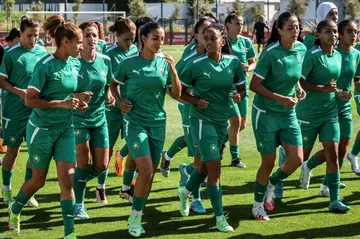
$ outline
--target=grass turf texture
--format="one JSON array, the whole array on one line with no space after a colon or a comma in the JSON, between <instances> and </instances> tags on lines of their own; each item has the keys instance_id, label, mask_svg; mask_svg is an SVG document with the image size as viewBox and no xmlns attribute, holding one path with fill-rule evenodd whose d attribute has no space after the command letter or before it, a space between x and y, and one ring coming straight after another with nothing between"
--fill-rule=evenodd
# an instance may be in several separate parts
<instances>
[{"instance_id":1,"label":"grass turf texture","mask_svg":"<svg viewBox=\"0 0 360 239\"><path fill-rule=\"evenodd\" d=\"M263 222L254 220L251 213L253 198L253 189L256 173L260 163L260 156L257 152L251 124L251 117L248 117L247 127L240 135L240 146L241 158L247 165L248 169L240 169L229 167L230 162L229 147L225 151L225 157L222 161L223 167L221 179L222 185L224 210L229 212L229 223L235 228L235 232L228 234L217 232L210 202L204 187L201 194L207 213L202 215L191 212L189 217L182 218L178 209L178 200L175 190L178 186L179 176L177 169L178 165L183 162L190 163L192 159L186 157L186 150L182 151L174 158L170 177L165 179L157 172L154 182L152 191L144 211L143 224L146 234L142 237L151 238L257 238L360 238L359 232L360 220L359 178L351 172L350 165L346 159L341 175L342 181L348 187L340 191L345 203L353 208L349 213L342 215L333 214L328 212L329 199L317 196L319 188L325 169L323 165L314 170L309 191L298 188L300 169L295 172L285 183L284 199L276 204L276 212L270 213L271 221ZM88 184L85 202L90 219L86 220L76 219L75 230L79 238L130 238L127 229L127 221L131 208L127 201L119 199L118 193L123 180L114 173L114 157L110 164L110 171L107 183L107 195L109 204L105 206L97 204L95 200L95 187L98 180L92 180ZM63 234L63 227L59 199L59 189L56 173L55 164L51 163L45 187L35 194L40 206L36 209L25 208L21 217L21 232L18 236L7 231L7 208L1 203L0 208L0 238L60 238ZM165 149L169 148L174 139L182 134L180 115L177 108L177 102L167 96L165 105L167 114L167 129ZM27 158L26 147L23 146L16 166L13 182L13 196L15 197L24 179L24 171ZM163 50L178 60L182 52L182 47L176 46L170 47L166 46ZM354 107L354 137L360 128L359 119ZM116 150L123 145L124 141L119 139L116 145ZM318 142L313 152L321 147ZM251 94L251 103L254 94Z\"/></svg>"}]
</instances>

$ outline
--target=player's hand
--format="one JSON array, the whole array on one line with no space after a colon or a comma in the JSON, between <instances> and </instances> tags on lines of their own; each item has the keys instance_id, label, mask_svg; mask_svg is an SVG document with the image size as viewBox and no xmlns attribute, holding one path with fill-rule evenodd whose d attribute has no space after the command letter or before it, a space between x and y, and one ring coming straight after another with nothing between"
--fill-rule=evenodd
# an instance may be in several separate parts
<instances>
[{"instance_id":1,"label":"player's hand","mask_svg":"<svg viewBox=\"0 0 360 239\"><path fill-rule=\"evenodd\" d=\"M71 98L62 102L62 108L76 110L78 108L80 101L79 99L75 98Z\"/></svg>"},{"instance_id":2,"label":"player's hand","mask_svg":"<svg viewBox=\"0 0 360 239\"><path fill-rule=\"evenodd\" d=\"M26 96L27 92L27 90L25 89L19 89L20 93L19 91L20 95L19 95L22 100L25 101Z\"/></svg>"},{"instance_id":3,"label":"player's hand","mask_svg":"<svg viewBox=\"0 0 360 239\"><path fill-rule=\"evenodd\" d=\"M176 71L175 64L175 60L170 56L166 54L164 54L165 58L165 59L169 64L169 70L173 73L177 72Z\"/></svg>"},{"instance_id":4,"label":"player's hand","mask_svg":"<svg viewBox=\"0 0 360 239\"><path fill-rule=\"evenodd\" d=\"M132 104L129 100L123 99L125 100L121 100L120 103L120 109L122 114L124 114L128 112L132 109Z\"/></svg>"},{"instance_id":5,"label":"player's hand","mask_svg":"<svg viewBox=\"0 0 360 239\"><path fill-rule=\"evenodd\" d=\"M111 93L108 93L106 102L108 107L111 108L113 108L115 105L115 100Z\"/></svg>"},{"instance_id":6,"label":"player's hand","mask_svg":"<svg viewBox=\"0 0 360 239\"><path fill-rule=\"evenodd\" d=\"M201 109L206 109L208 106L209 102L206 101L202 99L198 99L196 103L197 107Z\"/></svg>"},{"instance_id":7,"label":"player's hand","mask_svg":"<svg viewBox=\"0 0 360 239\"><path fill-rule=\"evenodd\" d=\"M249 64L247 63L241 63L242 67L245 72L249 72Z\"/></svg>"},{"instance_id":8,"label":"player's hand","mask_svg":"<svg viewBox=\"0 0 360 239\"><path fill-rule=\"evenodd\" d=\"M82 111L80 112L85 112L87 110L88 106L88 104L86 102L80 101L78 105L78 110Z\"/></svg>"},{"instance_id":9,"label":"player's hand","mask_svg":"<svg viewBox=\"0 0 360 239\"><path fill-rule=\"evenodd\" d=\"M300 90L299 88L296 92L297 98L300 100L302 100L306 98L306 92L301 88Z\"/></svg>"},{"instance_id":10,"label":"player's hand","mask_svg":"<svg viewBox=\"0 0 360 239\"><path fill-rule=\"evenodd\" d=\"M78 93L76 94L76 98L80 99L79 100L84 102L87 103L89 102L93 94L92 92L88 91L89 92L84 92Z\"/></svg>"},{"instance_id":11,"label":"player's hand","mask_svg":"<svg viewBox=\"0 0 360 239\"><path fill-rule=\"evenodd\" d=\"M295 98L291 97L287 97L283 96L280 101L281 104L285 106L283 107L290 108L291 108L297 104L297 100Z\"/></svg>"},{"instance_id":12,"label":"player's hand","mask_svg":"<svg viewBox=\"0 0 360 239\"><path fill-rule=\"evenodd\" d=\"M241 96L237 91L233 91L232 98L235 103L239 103L241 100Z\"/></svg>"},{"instance_id":13,"label":"player's hand","mask_svg":"<svg viewBox=\"0 0 360 239\"><path fill-rule=\"evenodd\" d=\"M340 92L336 87L336 82L335 84L334 80L331 80L331 81L322 87L322 91L325 92Z\"/></svg>"},{"instance_id":14,"label":"player's hand","mask_svg":"<svg viewBox=\"0 0 360 239\"><path fill-rule=\"evenodd\" d=\"M352 95L351 93L344 91L341 92L336 95L337 99L338 99L345 102L349 101L351 99Z\"/></svg>"},{"instance_id":15,"label":"player's hand","mask_svg":"<svg viewBox=\"0 0 360 239\"><path fill-rule=\"evenodd\" d=\"M356 80L358 81L355 81L355 89L358 91L360 91L360 80Z\"/></svg>"}]
</instances>

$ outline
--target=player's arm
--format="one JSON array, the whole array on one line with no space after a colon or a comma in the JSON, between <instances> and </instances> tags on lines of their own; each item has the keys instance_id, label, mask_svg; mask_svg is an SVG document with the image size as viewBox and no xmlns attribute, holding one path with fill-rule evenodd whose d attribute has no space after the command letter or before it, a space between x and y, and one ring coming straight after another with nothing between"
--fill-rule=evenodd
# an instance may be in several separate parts
<instances>
[{"instance_id":1,"label":"player's arm","mask_svg":"<svg viewBox=\"0 0 360 239\"><path fill-rule=\"evenodd\" d=\"M0 67L0 88L1 88L6 91L19 96L20 97L24 100L26 95L26 89L21 89L12 85L9 81L8 81L12 71L14 70L11 56L8 54L6 54Z\"/></svg>"},{"instance_id":2,"label":"player's arm","mask_svg":"<svg viewBox=\"0 0 360 239\"><path fill-rule=\"evenodd\" d=\"M129 100L125 99L122 98L120 92L120 85L125 85L128 79L127 80L126 71L126 67L124 67L124 61L122 61L117 68L114 74L114 77L110 84L110 91L116 102L120 107L121 113L124 114L128 112L132 109L132 104Z\"/></svg>"},{"instance_id":3,"label":"player's arm","mask_svg":"<svg viewBox=\"0 0 360 239\"><path fill-rule=\"evenodd\" d=\"M165 58L169 65L169 72L170 74L166 84L170 86L169 94L170 92L171 97L177 100L179 99L181 95L181 91L182 87L180 82L178 74L175 67L175 62L173 58L166 54L164 54Z\"/></svg>"},{"instance_id":4,"label":"player's arm","mask_svg":"<svg viewBox=\"0 0 360 239\"><path fill-rule=\"evenodd\" d=\"M71 98L66 100L47 100L41 99L38 97L40 92L37 90L33 88L28 88L27 93L25 99L25 104L27 107L36 108L46 109L47 108L62 108L75 110L80 108L80 100L75 98Z\"/></svg>"}]
</instances>

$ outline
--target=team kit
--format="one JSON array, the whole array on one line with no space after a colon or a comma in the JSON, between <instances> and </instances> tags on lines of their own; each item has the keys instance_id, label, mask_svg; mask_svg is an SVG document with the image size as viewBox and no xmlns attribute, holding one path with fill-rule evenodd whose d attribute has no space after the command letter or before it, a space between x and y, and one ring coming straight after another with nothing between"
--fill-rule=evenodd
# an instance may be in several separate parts
<instances>
[{"instance_id":1,"label":"team kit","mask_svg":"<svg viewBox=\"0 0 360 239\"><path fill-rule=\"evenodd\" d=\"M119 194L133 205L128 220L128 233L136 238L146 233L142 225L142 216L151 190L155 172L159 168L163 177L169 177L172 161L177 153L186 148L188 157L193 158L193 163L179 165L180 179L176 193L179 200L179 216L188 217L191 210L196 213L206 213L200 197L201 187L205 186L215 217L215 227L222 232L234 232L223 209L221 182L221 162L227 141L231 157L231 166L242 168L247 166L240 160L239 137L250 116L258 152L262 160L256 176L252 214L256 220L270 220L267 213L275 210L275 198L282 198L285 179L298 169L301 170L300 187L309 189L312 170L326 162L326 169L318 194L329 198L329 212L345 213L351 209L341 198L340 189L347 186L341 182L340 171L345 157L350 160L353 172L360 175L357 156L360 151L360 132L350 146L353 129L351 98L355 99L357 111L360 115L360 43L356 43L358 26L351 20L338 21L337 6L326 1L317 8L317 22L303 40L302 26L297 16L290 12L281 13L271 28L271 33L266 42L259 40L258 45L263 45L263 50L257 57L251 40L241 35L245 19L234 12L230 13L222 25L211 13L201 17L194 25L192 37L178 62L162 51L165 35L163 27L147 16L134 20L118 17L109 29L118 39L113 45L105 45L103 24L95 22L85 22L78 26L65 21L60 15L51 16L41 25L38 20L23 16L19 29L19 37L10 37L0 68L0 86L2 90L2 132L3 144L7 149L2 166L2 196L9 213L8 228L14 233L20 233L20 216L24 207L39 207L35 193L44 186L50 163L54 158L60 189L60 203L64 228L64 238L75 239L75 218L89 219L84 202L87 181L97 180L96 202L107 205L106 184L110 159L114 155L116 175L122 176L123 182ZM178 136L168 149L164 149L166 130L166 113L163 106L167 95L177 101L184 133ZM15 165L23 140L27 143L28 155L24 184L13 193L12 186ZM42 28L54 41L56 48L54 53L48 54L38 34ZM119 136L127 142L120 150L113 149ZM312 153L317 137L321 143L322 149ZM249 104L249 91L255 92L253 103ZM256 39L263 39L261 31L256 29ZM279 148L279 167L275 167ZM265 28L265 24L256 24Z\"/></svg>"}]
</instances>

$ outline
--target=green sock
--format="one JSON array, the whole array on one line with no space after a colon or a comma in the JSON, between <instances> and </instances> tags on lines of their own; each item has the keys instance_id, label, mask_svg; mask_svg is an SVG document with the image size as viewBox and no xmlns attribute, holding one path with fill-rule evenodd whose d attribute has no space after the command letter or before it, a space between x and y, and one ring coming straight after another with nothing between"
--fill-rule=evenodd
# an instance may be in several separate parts
<instances>
[{"instance_id":1,"label":"green sock","mask_svg":"<svg viewBox=\"0 0 360 239\"><path fill-rule=\"evenodd\" d=\"M64 225L64 233L65 237L70 234L74 232L74 228L75 210L75 199L71 199L67 200L64 200L60 201L61 208L62 212L62 216Z\"/></svg>"},{"instance_id":2,"label":"green sock","mask_svg":"<svg viewBox=\"0 0 360 239\"><path fill-rule=\"evenodd\" d=\"M201 183L205 180L206 176L207 175L202 175L197 171L199 170L193 170L193 171L188 181L185 186L186 189L191 192L196 188L201 185Z\"/></svg>"},{"instance_id":3,"label":"green sock","mask_svg":"<svg viewBox=\"0 0 360 239\"><path fill-rule=\"evenodd\" d=\"M141 198L137 197L134 195L133 199L133 203L132 210L139 211L143 211L145 207L146 201L146 196Z\"/></svg>"},{"instance_id":4,"label":"green sock","mask_svg":"<svg viewBox=\"0 0 360 239\"><path fill-rule=\"evenodd\" d=\"M211 185L207 184L207 191L211 201L212 207L213 207L215 216L220 216L224 215L222 201L222 190L220 185Z\"/></svg>"},{"instance_id":5,"label":"green sock","mask_svg":"<svg viewBox=\"0 0 360 239\"><path fill-rule=\"evenodd\" d=\"M130 186L134 177L135 172L129 171L126 169L124 170L123 179L123 185Z\"/></svg>"},{"instance_id":6,"label":"green sock","mask_svg":"<svg viewBox=\"0 0 360 239\"><path fill-rule=\"evenodd\" d=\"M330 202L337 201L339 198L339 193L340 187L339 189L340 179L340 172L335 172L337 173L328 173L326 174L327 180L328 185L330 193Z\"/></svg>"},{"instance_id":7,"label":"green sock","mask_svg":"<svg viewBox=\"0 0 360 239\"><path fill-rule=\"evenodd\" d=\"M351 154L352 154L356 156L359 154L360 150L360 140L356 139L352 148Z\"/></svg>"},{"instance_id":8,"label":"green sock","mask_svg":"<svg viewBox=\"0 0 360 239\"><path fill-rule=\"evenodd\" d=\"M192 162L190 165L189 163L186 167L186 172L190 175L191 175L194 169L193 164Z\"/></svg>"},{"instance_id":9,"label":"green sock","mask_svg":"<svg viewBox=\"0 0 360 239\"><path fill-rule=\"evenodd\" d=\"M187 145L185 141L184 143L184 136L179 136L172 144L169 149L168 148L167 155L171 158L173 158L175 155L176 154L184 148L188 146Z\"/></svg>"},{"instance_id":10,"label":"green sock","mask_svg":"<svg viewBox=\"0 0 360 239\"><path fill-rule=\"evenodd\" d=\"M32 168L30 168L26 167L25 178L25 182L32 178Z\"/></svg>"},{"instance_id":11,"label":"green sock","mask_svg":"<svg viewBox=\"0 0 360 239\"><path fill-rule=\"evenodd\" d=\"M322 181L322 184L326 186L328 186L327 179L327 175L325 175Z\"/></svg>"},{"instance_id":12,"label":"green sock","mask_svg":"<svg viewBox=\"0 0 360 239\"><path fill-rule=\"evenodd\" d=\"M108 170L104 171L98 176L98 184L105 184L106 182L106 181L108 174Z\"/></svg>"},{"instance_id":13,"label":"green sock","mask_svg":"<svg viewBox=\"0 0 360 239\"><path fill-rule=\"evenodd\" d=\"M279 181L287 178L290 174L289 174L285 172L280 168L279 168L270 176L269 180L271 184L275 186Z\"/></svg>"},{"instance_id":14,"label":"green sock","mask_svg":"<svg viewBox=\"0 0 360 239\"><path fill-rule=\"evenodd\" d=\"M76 201L76 204L81 204L85 201L84 200L86 189L86 184L89 173L90 170L77 167L76 167L75 171L74 180L74 189Z\"/></svg>"},{"instance_id":15,"label":"green sock","mask_svg":"<svg viewBox=\"0 0 360 239\"><path fill-rule=\"evenodd\" d=\"M200 200L201 200L200 192L201 188L201 184L196 186L195 186L193 190L192 189L192 193L193 199Z\"/></svg>"},{"instance_id":16,"label":"green sock","mask_svg":"<svg viewBox=\"0 0 360 239\"><path fill-rule=\"evenodd\" d=\"M123 157L126 157L128 155L129 151L127 144L125 144L120 151L120 155Z\"/></svg>"},{"instance_id":17,"label":"green sock","mask_svg":"<svg viewBox=\"0 0 360 239\"><path fill-rule=\"evenodd\" d=\"M95 178L99 178L105 171L104 172L100 172L96 170L92 164L91 163L90 169L88 175L87 182ZM105 179L104 182L106 179L105 177ZM107 174L106 175L107 177ZM104 183L105 185L105 182Z\"/></svg>"},{"instance_id":18,"label":"green sock","mask_svg":"<svg viewBox=\"0 0 360 239\"><path fill-rule=\"evenodd\" d=\"M239 146L237 145L230 145L230 149L231 159L234 160L239 159Z\"/></svg>"},{"instance_id":19,"label":"green sock","mask_svg":"<svg viewBox=\"0 0 360 239\"><path fill-rule=\"evenodd\" d=\"M342 167L344 162L344 159L340 160L339 158L339 169L341 170Z\"/></svg>"},{"instance_id":20,"label":"green sock","mask_svg":"<svg viewBox=\"0 0 360 239\"><path fill-rule=\"evenodd\" d=\"M262 203L264 200L265 193L267 188L267 184L265 185L263 185L259 184L256 180L254 188L254 200L257 202Z\"/></svg>"},{"instance_id":21,"label":"green sock","mask_svg":"<svg viewBox=\"0 0 360 239\"><path fill-rule=\"evenodd\" d=\"M315 154L307 161L307 165L310 170L311 170L316 167L322 164L322 162L319 162L316 158L316 154Z\"/></svg>"},{"instance_id":22,"label":"green sock","mask_svg":"<svg viewBox=\"0 0 360 239\"><path fill-rule=\"evenodd\" d=\"M17 214L21 213L22 209L24 208L28 201L32 196L33 195L26 196L23 192L21 188L15 199L15 203L13 205L11 209L12 211L12 213Z\"/></svg>"},{"instance_id":23,"label":"green sock","mask_svg":"<svg viewBox=\"0 0 360 239\"><path fill-rule=\"evenodd\" d=\"M6 186L10 186L12 183L12 177L14 173L14 170L8 171L3 168L2 169L2 175L3 185Z\"/></svg>"}]
</instances>

